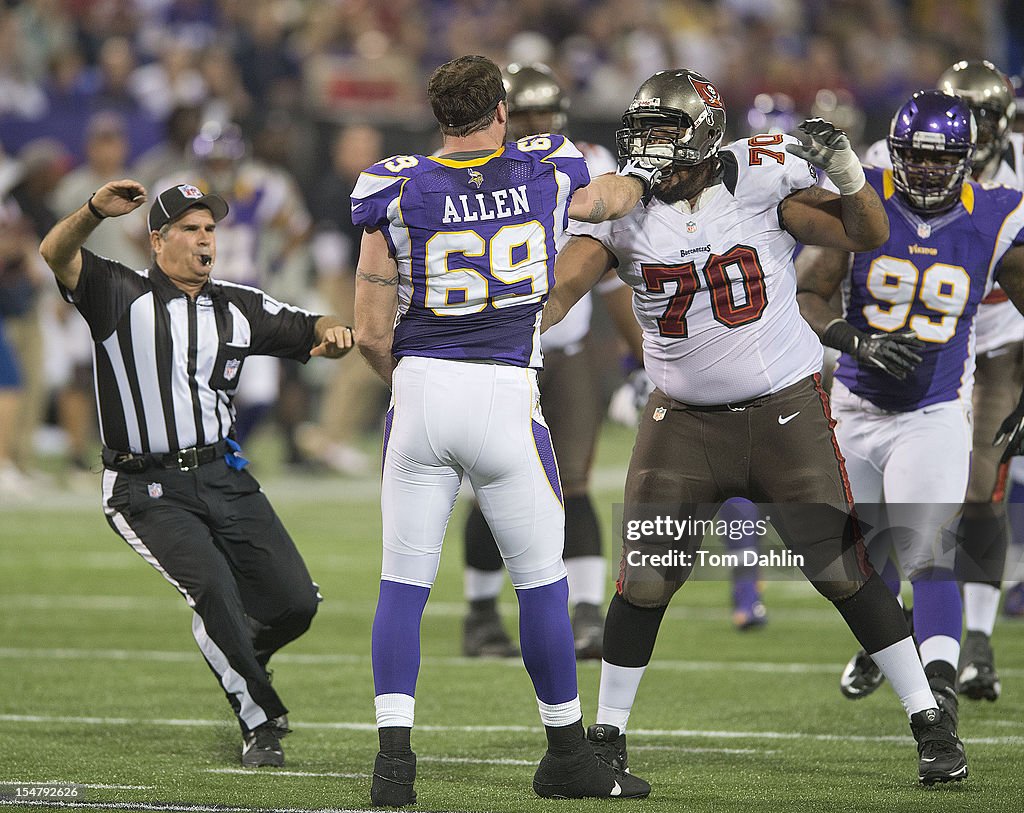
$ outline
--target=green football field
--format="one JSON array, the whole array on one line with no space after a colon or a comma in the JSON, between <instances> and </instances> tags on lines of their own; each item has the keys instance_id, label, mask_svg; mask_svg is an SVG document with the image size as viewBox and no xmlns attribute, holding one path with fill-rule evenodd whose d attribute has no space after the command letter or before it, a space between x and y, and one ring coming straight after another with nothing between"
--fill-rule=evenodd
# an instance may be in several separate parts
<instances>
[{"instance_id":1,"label":"green football field","mask_svg":"<svg viewBox=\"0 0 1024 813\"><path fill-rule=\"evenodd\" d=\"M36 505L0 506L0 783L63 782L80 784L85 803L47 802L52 807L113 810L284 810L363 809L369 807L369 774L376 749L369 637L379 574L379 517L375 480L289 476L271 464L273 447L256 455L255 472L299 545L326 599L309 633L274 658L275 684L288 705L294 733L285 740L287 768L244 771L238 764L240 740L228 706L190 636L190 611L172 588L107 528L99 507L99 478L92 494L64 494L58 486ZM529 784L545 745L532 690L521 662L461 658L461 523L466 504L459 504L423 627L423 653L413 745L418 754L418 809L442 811L562 811L617 807L630 811L994 811L1022 811L1024 724L1024 623L1000 622L994 638L1004 695L996 704L961 701L961 734L967 744L971 775L963 784L924 789L916 783L916 752L901 705L887 686L860 702L845 701L838 692L838 673L856 645L836 612L806 584L791 577L766 584L769 624L756 632L738 633L730 626L727 582L697 579L675 596L629 725L632 769L654 786L648 801L556 802L536 799ZM609 547L613 503L619 502L630 433L608 428L602 440L594 489ZM578 668L585 720L593 723L600 666L586 662ZM511 628L516 613L510 586L502 601ZM30 806L4 799L0 805Z\"/></svg>"}]
</instances>

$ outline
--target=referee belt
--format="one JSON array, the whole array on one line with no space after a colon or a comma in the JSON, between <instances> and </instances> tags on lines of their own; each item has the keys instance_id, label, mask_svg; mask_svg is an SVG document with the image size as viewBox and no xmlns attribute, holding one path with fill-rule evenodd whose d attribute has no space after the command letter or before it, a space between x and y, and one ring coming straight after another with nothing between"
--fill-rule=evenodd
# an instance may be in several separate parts
<instances>
[{"instance_id":1,"label":"referee belt","mask_svg":"<svg viewBox=\"0 0 1024 813\"><path fill-rule=\"evenodd\" d=\"M139 473L153 469L176 469L182 471L187 471L212 462L224 456L229 450L225 439L214 444L164 453L143 453L121 452L104 447L102 451L102 460L106 467L123 473Z\"/></svg>"}]
</instances>

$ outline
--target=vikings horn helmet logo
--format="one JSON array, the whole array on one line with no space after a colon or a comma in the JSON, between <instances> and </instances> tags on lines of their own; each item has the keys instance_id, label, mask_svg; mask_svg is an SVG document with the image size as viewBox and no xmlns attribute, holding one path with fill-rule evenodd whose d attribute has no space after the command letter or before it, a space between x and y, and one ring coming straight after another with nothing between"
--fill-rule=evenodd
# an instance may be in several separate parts
<instances>
[{"instance_id":1,"label":"vikings horn helmet logo","mask_svg":"<svg viewBox=\"0 0 1024 813\"><path fill-rule=\"evenodd\" d=\"M469 183L476 187L478 189L482 186L484 179L483 175L478 170L471 168L468 169L469 177Z\"/></svg>"}]
</instances>

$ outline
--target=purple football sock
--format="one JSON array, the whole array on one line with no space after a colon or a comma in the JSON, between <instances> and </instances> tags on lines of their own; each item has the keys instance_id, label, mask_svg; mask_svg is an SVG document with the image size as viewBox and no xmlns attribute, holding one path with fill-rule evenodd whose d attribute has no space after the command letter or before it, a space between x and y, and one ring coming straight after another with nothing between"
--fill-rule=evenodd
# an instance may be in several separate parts
<instances>
[{"instance_id":1,"label":"purple football sock","mask_svg":"<svg viewBox=\"0 0 1024 813\"><path fill-rule=\"evenodd\" d=\"M962 633L962 603L958 584L952 570L936 569L927 572L913 581L913 604L915 637L922 642L934 636L941 635L960 642Z\"/></svg>"},{"instance_id":2,"label":"purple football sock","mask_svg":"<svg viewBox=\"0 0 1024 813\"><path fill-rule=\"evenodd\" d=\"M516 590L520 608L520 645L524 663L534 685L538 700L551 705L573 701L578 694L574 640L568 612L568 583L565 577L557 582L539 587Z\"/></svg>"},{"instance_id":3,"label":"purple football sock","mask_svg":"<svg viewBox=\"0 0 1024 813\"><path fill-rule=\"evenodd\" d=\"M420 624L425 605L430 592L429 588L382 580L372 631L372 659L375 695L396 693L414 696L420 661Z\"/></svg>"}]
</instances>

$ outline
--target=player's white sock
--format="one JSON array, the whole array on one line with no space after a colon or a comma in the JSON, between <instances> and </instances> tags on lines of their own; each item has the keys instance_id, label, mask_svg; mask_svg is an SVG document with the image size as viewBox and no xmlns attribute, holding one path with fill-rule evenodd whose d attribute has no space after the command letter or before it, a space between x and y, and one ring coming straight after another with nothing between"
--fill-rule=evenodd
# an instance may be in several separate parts
<instances>
[{"instance_id":1,"label":"player's white sock","mask_svg":"<svg viewBox=\"0 0 1024 813\"><path fill-rule=\"evenodd\" d=\"M870 655L888 680L899 697L908 715L930 708L936 708L936 703L926 678L912 638L908 637Z\"/></svg>"},{"instance_id":2,"label":"player's white sock","mask_svg":"<svg viewBox=\"0 0 1024 813\"><path fill-rule=\"evenodd\" d=\"M950 664L955 673L958 667L960 647L960 642L952 637L944 635L934 635L920 642L919 647L921 664L929 664L935 661L940 661Z\"/></svg>"},{"instance_id":3,"label":"player's white sock","mask_svg":"<svg viewBox=\"0 0 1024 813\"><path fill-rule=\"evenodd\" d=\"M602 660L602 666L596 723L616 726L621 734L625 732L633 703L646 667L629 667L617 666Z\"/></svg>"},{"instance_id":4,"label":"player's white sock","mask_svg":"<svg viewBox=\"0 0 1024 813\"><path fill-rule=\"evenodd\" d=\"M464 593L467 601L473 601L496 598L501 592L505 579L505 573L504 569L493 571L486 571L466 566L464 573Z\"/></svg>"},{"instance_id":5,"label":"player's white sock","mask_svg":"<svg viewBox=\"0 0 1024 813\"><path fill-rule=\"evenodd\" d=\"M972 582L968 582L963 584L963 600L965 616L965 626L967 631L979 631L988 636L992 635L997 614L1001 591L989 584Z\"/></svg>"},{"instance_id":6,"label":"player's white sock","mask_svg":"<svg viewBox=\"0 0 1024 813\"><path fill-rule=\"evenodd\" d=\"M572 701L556 704L546 704L538 698L537 702L542 723L546 726L555 727L563 727L582 720L581 704L578 695Z\"/></svg>"},{"instance_id":7,"label":"player's white sock","mask_svg":"<svg viewBox=\"0 0 1024 813\"><path fill-rule=\"evenodd\" d=\"M565 559L569 588L570 604L575 605L581 603L600 605L605 604L605 584L607 572L607 562L602 556L583 556Z\"/></svg>"},{"instance_id":8,"label":"player's white sock","mask_svg":"<svg viewBox=\"0 0 1024 813\"><path fill-rule=\"evenodd\" d=\"M376 715L377 728L392 727L405 727L410 728L413 727L415 698L409 695L398 693L376 695L374 700Z\"/></svg>"}]
</instances>

